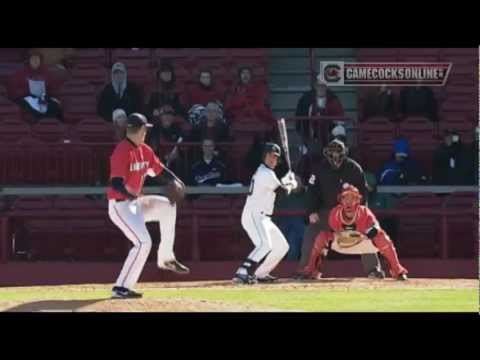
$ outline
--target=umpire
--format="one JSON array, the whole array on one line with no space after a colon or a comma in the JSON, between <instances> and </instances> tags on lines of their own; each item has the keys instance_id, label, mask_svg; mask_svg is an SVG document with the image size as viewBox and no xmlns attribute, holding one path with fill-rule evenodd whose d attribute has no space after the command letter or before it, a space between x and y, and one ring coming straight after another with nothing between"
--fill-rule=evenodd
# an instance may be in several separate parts
<instances>
[{"instance_id":1,"label":"umpire","mask_svg":"<svg viewBox=\"0 0 480 360\"><path fill-rule=\"evenodd\" d=\"M328 215L330 210L337 205L337 197L344 183L348 183L358 188L362 195L363 199L367 199L366 179L363 171L360 165L352 159L347 156L347 149L344 143L338 139L334 139L324 148L323 152L324 158L316 169L311 169L311 174L308 180L307 199L307 209L309 216L309 224L305 230L302 247L301 257L297 271L296 278L308 278L309 275L303 273L303 269L307 264L314 241L319 232L323 230L328 230ZM362 258L363 267L369 277L384 278L385 274L383 271L377 254L364 254Z\"/></svg>"}]
</instances>

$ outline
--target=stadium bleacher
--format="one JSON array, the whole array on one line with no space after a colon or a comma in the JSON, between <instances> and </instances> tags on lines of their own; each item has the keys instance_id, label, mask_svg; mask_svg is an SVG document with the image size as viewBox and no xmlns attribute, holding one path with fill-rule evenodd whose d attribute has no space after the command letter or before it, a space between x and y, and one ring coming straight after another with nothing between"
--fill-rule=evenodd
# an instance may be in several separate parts
<instances>
[{"instance_id":1,"label":"stadium bleacher","mask_svg":"<svg viewBox=\"0 0 480 360\"><path fill-rule=\"evenodd\" d=\"M0 183L19 185L61 184L68 185L93 185L106 182L108 177L108 161L114 140L113 127L96 116L96 97L104 85L110 80L110 65L119 60L127 66L129 79L141 85L146 96L154 88L156 67L163 58L174 62L178 89L183 90L195 82L200 69L210 68L220 87L226 90L235 82L239 66L252 65L256 78L267 83L269 70L269 49L188 49L184 48L128 49L92 49L76 49L74 65L60 92L64 110L64 123L54 119L46 119L34 125L28 124L18 106L9 99L6 90L7 77L22 66L24 49L0 49ZM453 67L446 87L434 91L438 96L441 120L437 126L424 118L410 117L397 124L383 118L371 118L359 124L359 143L360 157L365 168L375 172L390 154L393 141L397 136L405 136L410 140L413 153L431 174L432 152L441 141L440 136L445 129L456 128L468 143L473 141L478 113L478 76L475 49L385 49L357 49L357 61L438 61L453 62ZM15 202L10 214L19 228L18 240L29 240L35 257L41 259L113 260L123 258L128 248L123 236L108 220L104 200L96 201L83 198L20 197ZM249 243L238 222L238 214L243 204L243 197L231 198L208 198L185 202L178 215L176 249L178 256L184 259L219 260L239 259L244 256ZM415 217L401 216L399 223L399 241L403 256L437 256L441 255L440 234L436 216ZM226 145L228 162L232 168L233 176L242 181L248 181L249 174L245 171L243 161L255 134L266 130L265 125L254 118L246 118L232 125L232 131L238 145L245 142L246 146ZM456 240L449 242L449 254L456 257L473 257L475 233L472 229L472 219L459 216L448 216L448 237ZM398 205L407 213L408 208L449 209L469 207L475 200L472 194L454 194L444 197L432 195L406 197ZM78 220L65 220L66 214L70 214ZM193 219L189 211L198 213ZM209 213L224 214L212 217Z\"/></svg>"}]
</instances>

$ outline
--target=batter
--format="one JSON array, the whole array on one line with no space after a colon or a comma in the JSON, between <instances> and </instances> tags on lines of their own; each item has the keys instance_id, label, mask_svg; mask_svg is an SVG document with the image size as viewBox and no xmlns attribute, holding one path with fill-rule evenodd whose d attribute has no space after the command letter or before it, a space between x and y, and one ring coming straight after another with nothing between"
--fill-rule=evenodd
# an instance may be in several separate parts
<instances>
[{"instance_id":1,"label":"batter","mask_svg":"<svg viewBox=\"0 0 480 360\"><path fill-rule=\"evenodd\" d=\"M271 220L277 193L281 191L290 194L298 185L292 172L287 173L280 182L274 171L278 163L278 159L281 155L281 149L276 143L266 143L264 151L263 162L256 171L251 180L250 190L242 214L241 223L255 247L236 272L233 282L239 284L252 284L258 282L272 283L277 279L269 274L279 263L289 250L289 246L283 234Z\"/></svg>"}]
</instances>

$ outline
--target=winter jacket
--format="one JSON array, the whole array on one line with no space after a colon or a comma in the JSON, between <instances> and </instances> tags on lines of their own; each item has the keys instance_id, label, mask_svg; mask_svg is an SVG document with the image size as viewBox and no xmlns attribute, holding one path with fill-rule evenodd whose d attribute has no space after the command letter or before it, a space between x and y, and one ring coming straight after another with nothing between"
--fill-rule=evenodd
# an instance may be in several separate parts
<instances>
[{"instance_id":1,"label":"winter jacket","mask_svg":"<svg viewBox=\"0 0 480 360\"><path fill-rule=\"evenodd\" d=\"M112 115L114 110L119 109L123 109L127 115L127 116L135 112L143 112L142 101L140 90L131 82L127 81L126 87L122 97L120 98L115 92L112 84L111 83L105 86L100 95L97 105L97 112L100 117L107 121L112 122Z\"/></svg>"},{"instance_id":2,"label":"winter jacket","mask_svg":"<svg viewBox=\"0 0 480 360\"><path fill-rule=\"evenodd\" d=\"M414 115L424 116L428 118L432 121L438 121L437 104L433 91L428 87L423 86L418 88L414 87L407 87L402 89L400 93L399 108L400 113L405 116Z\"/></svg>"},{"instance_id":3,"label":"winter jacket","mask_svg":"<svg viewBox=\"0 0 480 360\"><path fill-rule=\"evenodd\" d=\"M192 173L191 175L192 179L191 184L199 186L204 185L213 186L223 182L225 178L225 172L226 168L223 162L218 159L214 157L210 163L206 163L203 158L195 163L192 167Z\"/></svg>"},{"instance_id":4,"label":"winter jacket","mask_svg":"<svg viewBox=\"0 0 480 360\"><path fill-rule=\"evenodd\" d=\"M50 97L58 97L58 91L61 85L49 72L43 62L43 56L36 54L40 56L41 65L37 70L33 70L28 64L23 68L14 73L9 79L8 84L8 94L11 99L15 101L18 101L28 96L34 96L30 90L30 86L35 83L44 87L46 95Z\"/></svg>"},{"instance_id":5,"label":"winter jacket","mask_svg":"<svg viewBox=\"0 0 480 360\"><path fill-rule=\"evenodd\" d=\"M471 163L470 164L467 150L463 144L459 142L460 143L454 143L449 146L443 144L439 146L434 153L433 158L433 183L436 185L468 185L470 182L469 176Z\"/></svg>"},{"instance_id":6,"label":"winter jacket","mask_svg":"<svg viewBox=\"0 0 480 360\"><path fill-rule=\"evenodd\" d=\"M215 86L205 87L203 84L199 83L192 86L189 90L186 95L186 100L188 104L188 108L194 105L198 104L206 106L208 102L213 102L217 101L224 102L225 94L220 92Z\"/></svg>"}]
</instances>

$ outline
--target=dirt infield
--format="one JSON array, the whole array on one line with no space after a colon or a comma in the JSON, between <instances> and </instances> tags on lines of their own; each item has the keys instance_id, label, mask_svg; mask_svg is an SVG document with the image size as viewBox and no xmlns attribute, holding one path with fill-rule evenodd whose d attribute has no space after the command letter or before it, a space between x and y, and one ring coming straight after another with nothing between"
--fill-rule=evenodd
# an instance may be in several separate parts
<instances>
[{"instance_id":1,"label":"dirt infield","mask_svg":"<svg viewBox=\"0 0 480 360\"><path fill-rule=\"evenodd\" d=\"M382 280L374 280L362 278L338 278L334 279L323 279L316 281L301 282L285 279L277 283L269 285L237 286L227 281L220 281L148 283L140 284L137 289L145 293L145 298L137 300L109 300L109 294L110 285L82 285L4 288L0 288L0 311L15 312L252 312L285 311L266 306L260 306L252 302L237 303L222 299L208 299L188 298L181 294L182 291L201 291L214 292L218 291L241 292L245 289L256 289L267 293L273 290L278 290L295 293L295 291L317 293L328 290L343 290L347 291L383 289L413 289L417 290L454 289L478 289L479 284L478 280L462 279L411 279L407 282L401 282L390 279ZM160 291L168 296L156 297Z\"/></svg>"}]
</instances>

